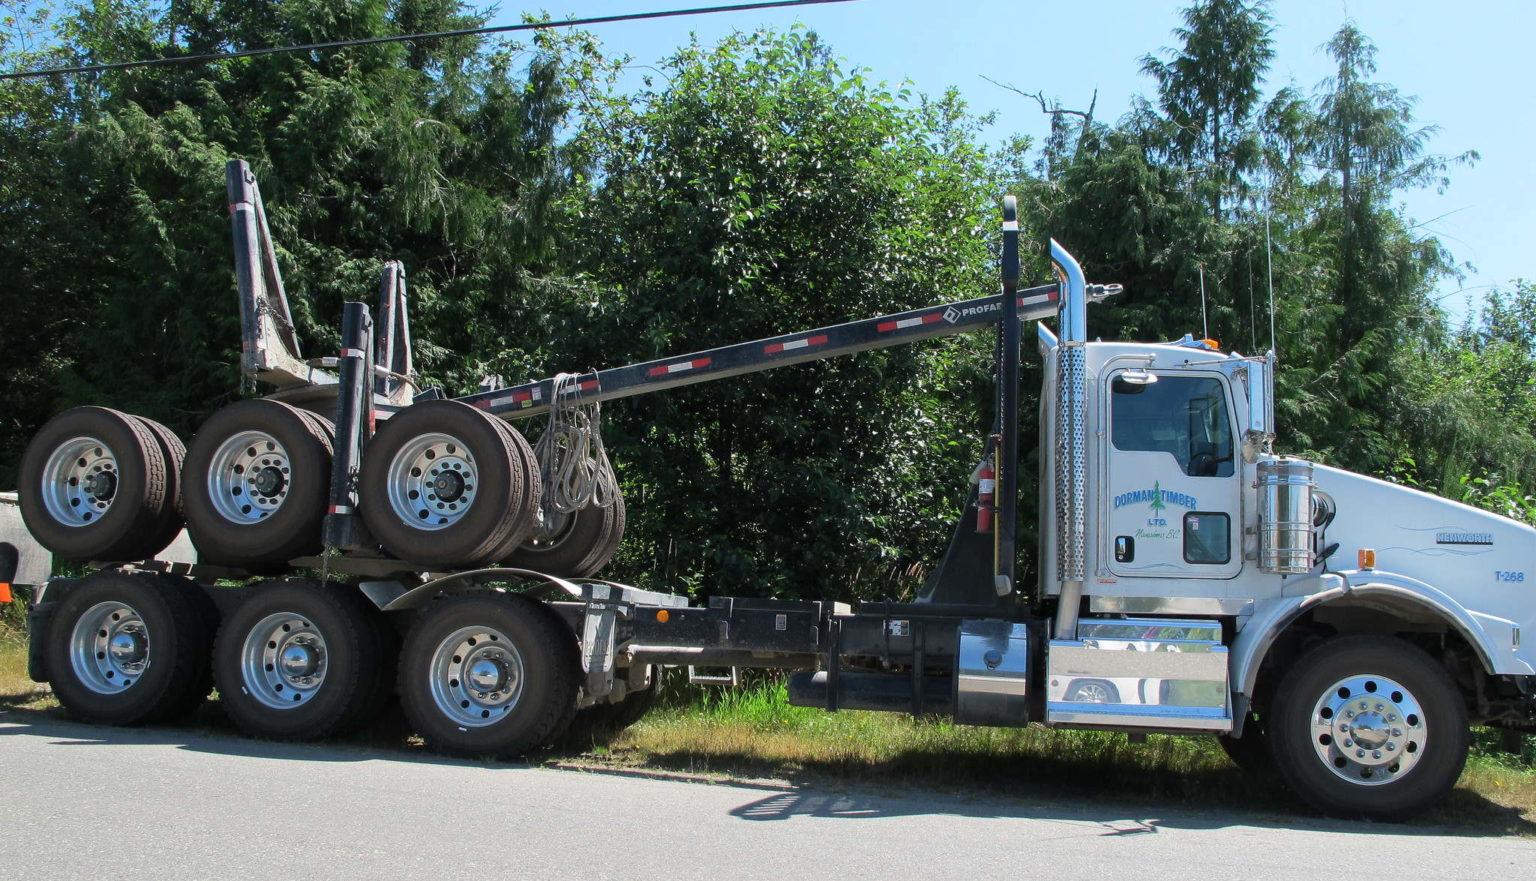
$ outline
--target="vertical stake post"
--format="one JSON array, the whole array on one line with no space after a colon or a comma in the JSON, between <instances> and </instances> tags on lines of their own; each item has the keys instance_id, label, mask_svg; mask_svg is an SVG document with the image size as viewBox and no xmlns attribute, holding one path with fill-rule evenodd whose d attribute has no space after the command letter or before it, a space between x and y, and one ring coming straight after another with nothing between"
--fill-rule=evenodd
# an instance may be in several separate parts
<instances>
[{"instance_id":1,"label":"vertical stake post","mask_svg":"<svg viewBox=\"0 0 1536 881\"><path fill-rule=\"evenodd\" d=\"M997 382L1000 442L998 446L995 505L997 513L994 526L994 586L998 596L1006 596L1014 591L1016 555L1015 536L1018 485L1019 375L1020 326L1017 290L1020 274L1018 243L1019 230L1016 197L1009 195L1004 198L1003 248L1001 257L1002 307L998 333L1000 351Z\"/></svg>"},{"instance_id":2,"label":"vertical stake post","mask_svg":"<svg viewBox=\"0 0 1536 881\"><path fill-rule=\"evenodd\" d=\"M342 328L342 346L339 361L339 407L328 513L324 523L324 543L327 548L359 549L368 543L365 529L358 511L357 475L360 467L363 447L372 434L374 425L372 378L373 323L367 305L348 301L344 306Z\"/></svg>"}]
</instances>

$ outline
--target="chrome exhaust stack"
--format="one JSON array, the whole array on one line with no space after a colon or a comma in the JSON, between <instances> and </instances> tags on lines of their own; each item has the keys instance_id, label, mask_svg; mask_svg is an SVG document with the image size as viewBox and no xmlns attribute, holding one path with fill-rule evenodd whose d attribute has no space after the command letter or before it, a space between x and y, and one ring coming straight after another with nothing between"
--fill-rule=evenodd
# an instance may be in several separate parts
<instances>
[{"instance_id":1,"label":"chrome exhaust stack","mask_svg":"<svg viewBox=\"0 0 1536 881\"><path fill-rule=\"evenodd\" d=\"M1050 256L1063 288L1059 319L1055 423L1055 496L1058 527L1058 577L1060 585L1054 640L1075 640L1079 609L1085 581L1086 533L1086 315L1087 293L1083 272L1075 258L1053 239L1050 243Z\"/></svg>"}]
</instances>

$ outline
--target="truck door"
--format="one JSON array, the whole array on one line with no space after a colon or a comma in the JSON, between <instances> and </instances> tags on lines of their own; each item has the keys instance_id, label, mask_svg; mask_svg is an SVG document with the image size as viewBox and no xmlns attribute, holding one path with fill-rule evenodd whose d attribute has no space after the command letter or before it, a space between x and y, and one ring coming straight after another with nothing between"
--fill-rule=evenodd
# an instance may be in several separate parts
<instances>
[{"instance_id":1,"label":"truck door","mask_svg":"<svg viewBox=\"0 0 1536 881\"><path fill-rule=\"evenodd\" d=\"M1110 570L1119 577L1231 578L1241 571L1241 500L1228 377L1216 372L1137 370L1109 370L1107 381L1109 433L1108 457Z\"/></svg>"}]
</instances>

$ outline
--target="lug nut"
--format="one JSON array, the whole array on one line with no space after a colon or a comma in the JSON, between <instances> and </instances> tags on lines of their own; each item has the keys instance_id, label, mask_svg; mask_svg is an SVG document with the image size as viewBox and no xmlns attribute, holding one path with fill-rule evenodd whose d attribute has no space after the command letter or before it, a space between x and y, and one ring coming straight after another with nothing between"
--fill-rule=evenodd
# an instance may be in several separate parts
<instances>
[{"instance_id":1,"label":"lug nut","mask_svg":"<svg viewBox=\"0 0 1536 881\"><path fill-rule=\"evenodd\" d=\"M1351 739L1345 739L1344 744L1345 747L1352 747L1353 743Z\"/></svg>"},{"instance_id":2,"label":"lug nut","mask_svg":"<svg viewBox=\"0 0 1536 881\"><path fill-rule=\"evenodd\" d=\"M1365 751L1362 749L1358 749L1356 752L1357 757L1362 758L1365 756Z\"/></svg>"},{"instance_id":3,"label":"lug nut","mask_svg":"<svg viewBox=\"0 0 1536 881\"><path fill-rule=\"evenodd\" d=\"M1388 751L1395 751L1395 743L1389 741L1385 746Z\"/></svg>"},{"instance_id":4,"label":"lug nut","mask_svg":"<svg viewBox=\"0 0 1536 881\"><path fill-rule=\"evenodd\" d=\"M1402 737L1402 730L1398 728L1394 728L1392 731L1392 736L1397 737Z\"/></svg>"},{"instance_id":5,"label":"lug nut","mask_svg":"<svg viewBox=\"0 0 1536 881\"><path fill-rule=\"evenodd\" d=\"M1372 754L1373 758L1379 759L1382 757L1382 753L1379 749L1377 750L1373 750Z\"/></svg>"}]
</instances>

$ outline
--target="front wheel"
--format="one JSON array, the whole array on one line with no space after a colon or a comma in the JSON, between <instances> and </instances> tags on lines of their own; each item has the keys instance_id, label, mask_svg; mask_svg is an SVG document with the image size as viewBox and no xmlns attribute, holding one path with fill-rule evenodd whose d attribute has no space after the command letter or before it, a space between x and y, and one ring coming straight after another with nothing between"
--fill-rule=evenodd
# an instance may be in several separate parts
<instances>
[{"instance_id":1,"label":"front wheel","mask_svg":"<svg viewBox=\"0 0 1536 881\"><path fill-rule=\"evenodd\" d=\"M1280 774L1297 794L1325 813L1386 819L1409 818L1445 795L1458 779L1468 753L1469 735L1465 703L1448 673L1422 650L1397 638L1375 635L1349 635L1328 640L1304 655L1279 684L1267 733Z\"/></svg>"},{"instance_id":2,"label":"front wheel","mask_svg":"<svg viewBox=\"0 0 1536 881\"><path fill-rule=\"evenodd\" d=\"M430 748L460 756L513 757L549 744L566 731L576 708L578 662L575 637L568 627L537 602L518 595L487 593L441 599L423 613L406 636L400 667L400 696L404 711Z\"/></svg>"}]
</instances>

